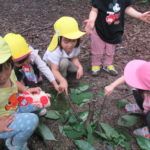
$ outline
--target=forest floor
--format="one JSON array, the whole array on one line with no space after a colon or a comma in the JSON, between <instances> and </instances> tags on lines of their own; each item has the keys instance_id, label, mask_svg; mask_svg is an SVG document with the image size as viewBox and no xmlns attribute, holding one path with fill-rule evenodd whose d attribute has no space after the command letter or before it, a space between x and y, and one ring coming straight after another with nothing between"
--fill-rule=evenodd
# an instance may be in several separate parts
<instances>
[{"instance_id":1,"label":"forest floor","mask_svg":"<svg viewBox=\"0 0 150 150\"><path fill-rule=\"evenodd\" d=\"M79 23L81 31L83 28L83 21L88 18L88 15L91 8L89 0L4 0L0 0L0 35L3 36L7 33L11 32L18 33L22 34L33 47L40 50L39 52L42 57L53 35L53 24L56 20L62 16L71 16L77 19ZM119 73L118 77L113 77L106 73L102 71L98 77L92 77L90 70L90 39L88 35L84 36L81 43L81 52L80 59L85 71L84 76L80 81L81 83L85 83L89 85L94 85L94 89L99 89L103 90L103 88L106 83L109 84L122 75L124 67L129 60L135 59L139 59L150 60L150 25L139 21L130 17L126 16L125 27L125 31L123 37L123 42L117 45L114 63ZM129 102L134 103L134 99L132 96L125 99L120 99L125 95L131 93L131 89L126 85L121 85L107 98L104 106L103 107L103 112L101 115L101 122L105 122L114 127L117 126L116 122L121 115L126 114L125 109L119 109L116 105L118 100L128 101ZM53 132L57 140L53 142L48 142L49 147L46 147L38 135L34 134L29 141L29 147L33 150L77 150L76 146L72 142L72 140L61 135L58 130L59 122L53 120L45 119L45 122ZM143 127L144 123L142 121L135 126L127 129L126 129L132 137L132 146L131 150L140 150L136 143L135 139L132 133L135 128ZM150 3L145 4L135 4L133 7L142 12L150 10ZM104 97L96 94L95 110L102 108L103 101ZM97 150L107 150L105 143L101 142L94 145ZM42 86L43 90L50 92L51 90L46 80L45 80ZM118 150L122 150L122 148L118 148Z\"/></svg>"}]
</instances>

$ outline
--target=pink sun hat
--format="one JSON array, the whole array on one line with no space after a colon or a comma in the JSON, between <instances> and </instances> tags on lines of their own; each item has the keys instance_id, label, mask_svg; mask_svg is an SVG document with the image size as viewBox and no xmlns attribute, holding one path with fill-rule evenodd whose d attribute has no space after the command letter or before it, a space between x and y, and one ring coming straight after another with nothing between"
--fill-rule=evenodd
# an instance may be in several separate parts
<instances>
[{"instance_id":1,"label":"pink sun hat","mask_svg":"<svg viewBox=\"0 0 150 150\"><path fill-rule=\"evenodd\" d=\"M126 66L124 70L124 78L127 84L135 88L145 90L150 90L150 62L149 62L142 60L133 60L129 62Z\"/></svg>"}]
</instances>

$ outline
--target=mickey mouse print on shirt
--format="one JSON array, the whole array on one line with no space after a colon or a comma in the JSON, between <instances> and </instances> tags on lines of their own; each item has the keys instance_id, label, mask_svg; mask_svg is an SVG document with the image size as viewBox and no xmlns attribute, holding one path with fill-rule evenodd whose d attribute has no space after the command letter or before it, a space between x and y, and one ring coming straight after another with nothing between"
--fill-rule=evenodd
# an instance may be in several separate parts
<instances>
[{"instance_id":1,"label":"mickey mouse print on shirt","mask_svg":"<svg viewBox=\"0 0 150 150\"><path fill-rule=\"evenodd\" d=\"M119 24L120 23L119 19L120 15L120 11L121 9L119 5L119 3L117 3L117 0L113 0L113 2L108 5L110 6L108 6L110 11L105 12L109 15L107 16L106 17L106 22L109 24Z\"/></svg>"}]
</instances>

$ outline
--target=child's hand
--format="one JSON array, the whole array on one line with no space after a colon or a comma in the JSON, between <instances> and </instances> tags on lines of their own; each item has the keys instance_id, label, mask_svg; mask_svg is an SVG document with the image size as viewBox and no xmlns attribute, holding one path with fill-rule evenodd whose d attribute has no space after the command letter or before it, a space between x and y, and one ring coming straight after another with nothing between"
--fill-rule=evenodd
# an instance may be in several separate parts
<instances>
[{"instance_id":1,"label":"child's hand","mask_svg":"<svg viewBox=\"0 0 150 150\"><path fill-rule=\"evenodd\" d=\"M7 127L12 123L13 119L14 121L14 116L4 116L6 117L1 117L0 120L0 132L6 132L14 130Z\"/></svg>"},{"instance_id":2,"label":"child's hand","mask_svg":"<svg viewBox=\"0 0 150 150\"><path fill-rule=\"evenodd\" d=\"M66 95L68 95L68 84L66 80L64 80L64 81L60 83L59 88L59 89L61 93L65 91Z\"/></svg>"},{"instance_id":3,"label":"child's hand","mask_svg":"<svg viewBox=\"0 0 150 150\"><path fill-rule=\"evenodd\" d=\"M77 70L76 79L80 79L83 75L83 68L81 67Z\"/></svg>"},{"instance_id":4,"label":"child's hand","mask_svg":"<svg viewBox=\"0 0 150 150\"><path fill-rule=\"evenodd\" d=\"M105 94L105 96L109 96L114 90L114 87L111 85L107 86L106 86L104 90Z\"/></svg>"},{"instance_id":5,"label":"child's hand","mask_svg":"<svg viewBox=\"0 0 150 150\"><path fill-rule=\"evenodd\" d=\"M40 87L37 87L33 88L28 88L26 91L32 94L36 94L34 93L39 94L41 92L41 88Z\"/></svg>"},{"instance_id":6,"label":"child's hand","mask_svg":"<svg viewBox=\"0 0 150 150\"><path fill-rule=\"evenodd\" d=\"M91 34L94 27L94 22L88 19L84 21L86 23L85 30L87 34Z\"/></svg>"},{"instance_id":7,"label":"child's hand","mask_svg":"<svg viewBox=\"0 0 150 150\"><path fill-rule=\"evenodd\" d=\"M141 20L145 22L150 23L150 11L148 11L146 12L142 14L141 13L140 20Z\"/></svg>"}]
</instances>

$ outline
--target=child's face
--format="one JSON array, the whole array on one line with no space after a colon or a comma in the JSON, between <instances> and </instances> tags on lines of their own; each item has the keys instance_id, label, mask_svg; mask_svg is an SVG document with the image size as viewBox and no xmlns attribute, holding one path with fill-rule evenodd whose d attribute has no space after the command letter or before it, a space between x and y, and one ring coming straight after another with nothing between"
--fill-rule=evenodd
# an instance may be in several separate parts
<instances>
[{"instance_id":1,"label":"child's face","mask_svg":"<svg viewBox=\"0 0 150 150\"><path fill-rule=\"evenodd\" d=\"M21 63L15 62L15 66L20 67L26 65L30 63L31 59L29 56L25 61Z\"/></svg>"},{"instance_id":2,"label":"child's face","mask_svg":"<svg viewBox=\"0 0 150 150\"><path fill-rule=\"evenodd\" d=\"M8 64L8 65L4 67L2 71L0 73L0 85L4 85L9 79L11 74L12 69L11 64Z\"/></svg>"},{"instance_id":3,"label":"child's face","mask_svg":"<svg viewBox=\"0 0 150 150\"><path fill-rule=\"evenodd\" d=\"M75 47L77 43L77 39L74 40L68 39L64 37L62 37L61 44L62 48L64 49L67 54L71 52L74 47L75 49Z\"/></svg>"}]
</instances>

